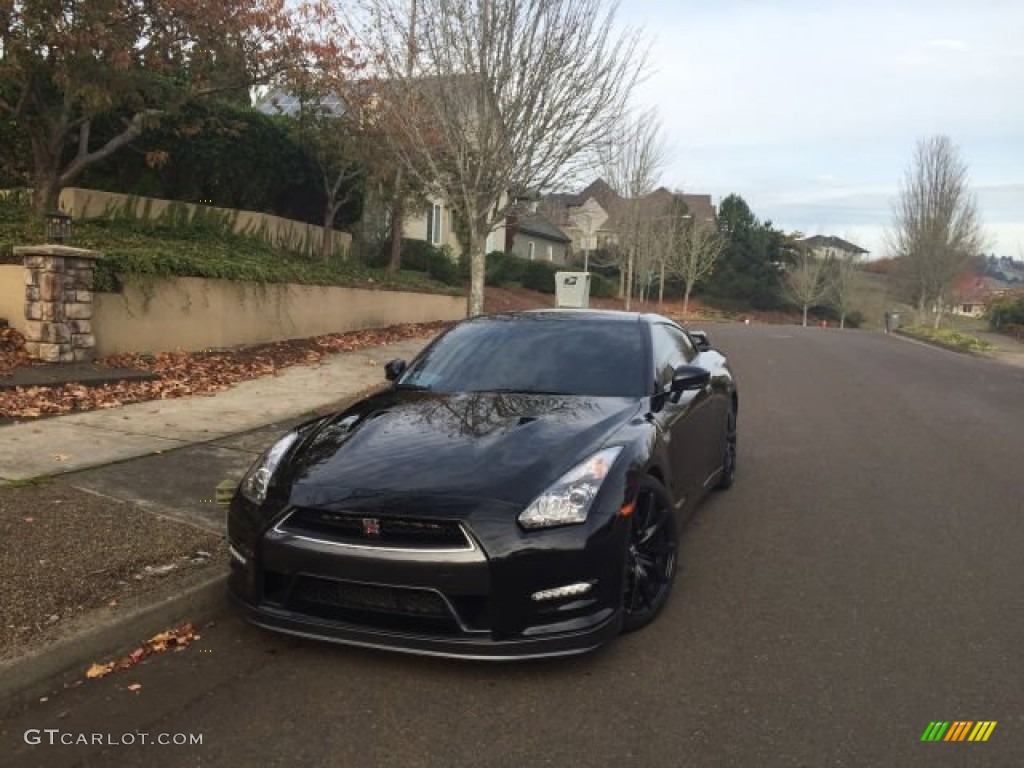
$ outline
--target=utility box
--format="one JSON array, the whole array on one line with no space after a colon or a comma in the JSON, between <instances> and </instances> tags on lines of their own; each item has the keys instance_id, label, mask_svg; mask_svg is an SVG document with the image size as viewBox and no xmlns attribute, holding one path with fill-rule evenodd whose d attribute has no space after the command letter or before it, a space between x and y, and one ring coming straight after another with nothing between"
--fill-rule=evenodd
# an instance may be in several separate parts
<instances>
[{"instance_id":1,"label":"utility box","mask_svg":"<svg viewBox=\"0 0 1024 768\"><path fill-rule=\"evenodd\" d=\"M556 308L585 308L589 307L590 277L588 272L560 272L555 273L556 289Z\"/></svg>"},{"instance_id":2,"label":"utility box","mask_svg":"<svg viewBox=\"0 0 1024 768\"><path fill-rule=\"evenodd\" d=\"M900 312L896 311L887 311L885 314L885 332L890 333L900 329L902 325Z\"/></svg>"}]
</instances>

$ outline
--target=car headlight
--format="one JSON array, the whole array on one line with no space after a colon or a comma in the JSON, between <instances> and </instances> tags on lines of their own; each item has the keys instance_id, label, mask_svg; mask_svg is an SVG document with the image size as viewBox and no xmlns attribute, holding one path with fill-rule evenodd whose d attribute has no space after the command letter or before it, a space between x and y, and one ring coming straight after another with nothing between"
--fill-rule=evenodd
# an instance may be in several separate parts
<instances>
[{"instance_id":1,"label":"car headlight","mask_svg":"<svg viewBox=\"0 0 1024 768\"><path fill-rule=\"evenodd\" d=\"M250 469L240 484L240 490L243 496L254 503L261 504L265 501L270 483L281 460L300 435L293 431L279 440L264 453Z\"/></svg>"},{"instance_id":2,"label":"car headlight","mask_svg":"<svg viewBox=\"0 0 1024 768\"><path fill-rule=\"evenodd\" d=\"M524 528L535 529L570 524L577 524L585 521L590 507L611 467L622 450L621 445L602 450L582 462L565 474L525 509L519 516L519 522Z\"/></svg>"}]
</instances>

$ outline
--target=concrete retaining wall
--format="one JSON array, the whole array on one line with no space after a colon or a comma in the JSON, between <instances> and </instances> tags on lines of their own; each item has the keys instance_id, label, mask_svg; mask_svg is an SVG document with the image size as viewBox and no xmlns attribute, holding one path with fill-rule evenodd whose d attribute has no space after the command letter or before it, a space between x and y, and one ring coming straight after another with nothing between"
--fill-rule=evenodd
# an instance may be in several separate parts
<instances>
[{"instance_id":1,"label":"concrete retaining wall","mask_svg":"<svg viewBox=\"0 0 1024 768\"><path fill-rule=\"evenodd\" d=\"M405 323L460 320L466 316L465 297L292 284L258 284L196 278L176 278L149 283L128 283L123 294L94 293L93 329L98 357L126 352L153 352L183 349L188 351L261 343Z\"/></svg>"},{"instance_id":2,"label":"concrete retaining wall","mask_svg":"<svg viewBox=\"0 0 1024 768\"><path fill-rule=\"evenodd\" d=\"M15 328L24 333L26 326L25 309L26 291L26 271L24 266L2 264L0 268L0 318L6 319L11 327Z\"/></svg>"}]
</instances>

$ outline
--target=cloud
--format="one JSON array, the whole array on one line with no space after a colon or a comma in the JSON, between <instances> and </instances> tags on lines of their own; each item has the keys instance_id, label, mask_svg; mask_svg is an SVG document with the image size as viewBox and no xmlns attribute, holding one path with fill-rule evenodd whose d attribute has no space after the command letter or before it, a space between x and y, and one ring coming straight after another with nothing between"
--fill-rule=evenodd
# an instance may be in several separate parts
<instances>
[{"instance_id":1,"label":"cloud","mask_svg":"<svg viewBox=\"0 0 1024 768\"><path fill-rule=\"evenodd\" d=\"M943 50L959 52L966 52L970 50L970 46L962 40L952 39L934 39L927 42L928 47L935 48Z\"/></svg>"}]
</instances>

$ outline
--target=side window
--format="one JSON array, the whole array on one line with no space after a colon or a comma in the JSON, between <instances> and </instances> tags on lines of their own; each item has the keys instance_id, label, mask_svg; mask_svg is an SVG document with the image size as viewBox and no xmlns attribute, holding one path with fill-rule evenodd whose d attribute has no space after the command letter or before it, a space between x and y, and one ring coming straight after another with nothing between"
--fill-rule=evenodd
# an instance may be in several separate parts
<instances>
[{"instance_id":1,"label":"side window","mask_svg":"<svg viewBox=\"0 0 1024 768\"><path fill-rule=\"evenodd\" d=\"M654 373L656 385L661 389L671 382L675 368L688 363L695 357L695 350L686 335L676 328L665 324L654 324L652 328L652 353L655 369Z\"/></svg>"}]
</instances>

